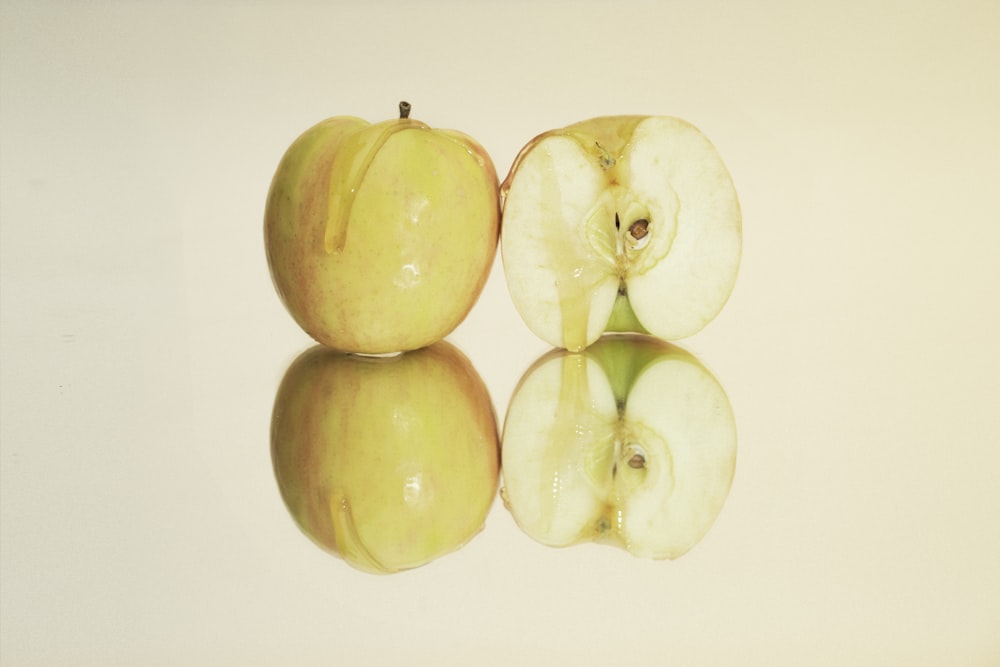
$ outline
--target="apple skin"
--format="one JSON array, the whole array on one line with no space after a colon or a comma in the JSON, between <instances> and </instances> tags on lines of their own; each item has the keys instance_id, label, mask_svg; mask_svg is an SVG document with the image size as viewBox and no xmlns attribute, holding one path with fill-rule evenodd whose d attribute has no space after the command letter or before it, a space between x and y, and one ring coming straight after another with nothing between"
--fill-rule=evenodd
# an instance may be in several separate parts
<instances>
[{"instance_id":1,"label":"apple skin","mask_svg":"<svg viewBox=\"0 0 1000 667\"><path fill-rule=\"evenodd\" d=\"M742 215L733 182L716 149L698 129L682 119L666 116L610 116L595 118L536 136L520 151L501 187L502 223L501 252L510 296L523 320L535 334L553 346L579 352L606 332L647 333L668 341L693 335L719 314L734 288L742 249Z\"/></svg>"},{"instance_id":2,"label":"apple skin","mask_svg":"<svg viewBox=\"0 0 1000 667\"><path fill-rule=\"evenodd\" d=\"M499 471L498 431L495 413L487 389L468 359L455 347L443 341L415 351L387 357L359 356L316 346L302 353L287 370L276 396L271 425L271 451L273 467L282 498L296 523L316 544L363 571L383 574L416 568L462 547L481 530L496 495Z\"/></svg>"},{"instance_id":3,"label":"apple skin","mask_svg":"<svg viewBox=\"0 0 1000 667\"><path fill-rule=\"evenodd\" d=\"M556 349L538 359L523 376L510 401L502 437L502 499L518 525L532 540L557 548L593 542L621 547L636 557L674 560L692 549L710 529L726 500L734 476L736 457L736 423L726 394L712 374L690 354L671 344L643 335L607 334L581 354Z\"/></svg>"},{"instance_id":4,"label":"apple skin","mask_svg":"<svg viewBox=\"0 0 1000 667\"><path fill-rule=\"evenodd\" d=\"M372 124L355 117L328 118L305 131L286 151L275 172L266 201L264 231L266 255L274 286L286 308L301 328L321 344L343 351L378 354L416 349L444 338L462 322L480 295L495 258L499 235L498 177L489 155L474 139L456 131L435 129L407 117Z\"/></svg>"}]
</instances>

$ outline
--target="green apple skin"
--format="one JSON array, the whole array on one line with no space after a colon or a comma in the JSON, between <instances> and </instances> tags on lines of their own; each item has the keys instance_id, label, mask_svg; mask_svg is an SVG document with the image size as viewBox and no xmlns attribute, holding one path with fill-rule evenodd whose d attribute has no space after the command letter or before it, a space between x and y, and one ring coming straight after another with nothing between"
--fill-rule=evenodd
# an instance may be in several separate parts
<instances>
[{"instance_id":1,"label":"green apple skin","mask_svg":"<svg viewBox=\"0 0 1000 667\"><path fill-rule=\"evenodd\" d=\"M373 124L355 117L334 117L314 125L295 140L278 164L267 197L264 222L266 256L275 288L286 308L303 330L323 345L343 351L380 354L416 349L444 338L461 323L478 299L496 256L499 233L498 179L491 158L475 140L457 131L435 129L406 117Z\"/></svg>"},{"instance_id":2,"label":"green apple skin","mask_svg":"<svg viewBox=\"0 0 1000 667\"><path fill-rule=\"evenodd\" d=\"M557 349L541 357L524 375L510 401L502 438L503 502L523 531L540 543L559 548L592 541L617 546L640 558L674 559L690 551L710 529L725 502L734 477L736 457L736 423L726 394L712 374L686 351L648 335L608 334L579 354Z\"/></svg>"},{"instance_id":3,"label":"green apple skin","mask_svg":"<svg viewBox=\"0 0 1000 667\"><path fill-rule=\"evenodd\" d=\"M287 370L276 396L271 425L271 453L276 480L286 506L302 531L321 547L362 571L384 574L416 568L462 547L481 530L497 492L499 469L498 432L495 413L485 385L467 358L455 347L443 341L415 351L387 357L348 355L318 345L301 354Z\"/></svg>"},{"instance_id":4,"label":"green apple skin","mask_svg":"<svg viewBox=\"0 0 1000 667\"><path fill-rule=\"evenodd\" d=\"M733 182L717 150L697 128L681 119L665 116L611 116L595 118L537 136L520 151L501 187L502 219L501 253L511 299L528 328L550 345L580 352L606 332L645 332L668 341L696 334L720 312L734 288L742 249L742 215Z\"/></svg>"}]
</instances>

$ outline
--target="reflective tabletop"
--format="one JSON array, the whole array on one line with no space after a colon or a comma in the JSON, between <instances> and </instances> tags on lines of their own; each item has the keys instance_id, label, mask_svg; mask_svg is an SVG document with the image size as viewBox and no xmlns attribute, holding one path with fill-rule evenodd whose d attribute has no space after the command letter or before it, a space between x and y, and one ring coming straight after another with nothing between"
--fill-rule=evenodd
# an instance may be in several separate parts
<instances>
[{"instance_id":1,"label":"reflective tabletop","mask_svg":"<svg viewBox=\"0 0 1000 667\"><path fill-rule=\"evenodd\" d=\"M999 214L994 199L1000 172L999 6L993 3L699 4L632 2L402 3L15 3L0 8L0 318L0 434L0 663L7 665L213 665L384 664L993 665L1000 663L1000 381ZM286 312L269 275L262 234L265 199L278 160L299 132L329 115L391 119L401 98L424 123L467 133L486 147L502 180L522 145L541 132L595 116L629 113L679 116L697 125L715 144L735 183L744 222L742 255L736 287L718 317L698 333L665 346L629 339L576 356L559 352L533 334L513 306L499 252L480 297L462 324L404 373L390 372L370 393L401 415L417 397L441 399L428 412L452 418L468 397L485 449L429 461L468 486L448 550L394 573L372 573L379 533L363 534L360 501L349 507L309 475L324 464L295 449L297 427L338 404L323 380L366 373L319 349ZM656 545L621 529L616 507L572 519L601 539L569 545L546 512L547 440L533 430L542 414L561 421L544 432L580 433L574 410L601 405L613 423L624 401L609 366L640 352L646 385L632 385L632 410L647 396L667 429L679 517ZM385 438L377 452L319 451L363 462L361 489L376 489L393 464ZM362 546L351 556L335 553L319 516L345 516ZM615 475L652 474L664 457L651 448L624 453Z\"/></svg>"}]
</instances>

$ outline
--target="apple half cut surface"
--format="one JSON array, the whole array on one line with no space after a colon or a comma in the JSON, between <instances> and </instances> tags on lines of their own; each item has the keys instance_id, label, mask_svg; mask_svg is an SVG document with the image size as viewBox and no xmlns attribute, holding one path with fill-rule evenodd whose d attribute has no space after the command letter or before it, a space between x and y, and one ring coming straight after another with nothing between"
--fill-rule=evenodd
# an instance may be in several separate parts
<instances>
[{"instance_id":1,"label":"apple half cut surface","mask_svg":"<svg viewBox=\"0 0 1000 667\"><path fill-rule=\"evenodd\" d=\"M554 548L595 541L620 546L635 556L656 559L674 559L686 553L707 534L724 504L735 474L737 428L726 392L712 374L690 354L673 345L646 335L608 334L581 354L557 349L543 356L525 373L511 399L502 433L502 500L521 529L534 540Z\"/></svg>"},{"instance_id":2,"label":"apple half cut surface","mask_svg":"<svg viewBox=\"0 0 1000 667\"><path fill-rule=\"evenodd\" d=\"M641 332L672 341L698 332L720 312L733 290L740 262L742 243L741 210L732 179L716 149L702 132L682 119L660 116L620 116L597 118L539 135L521 150L501 188L501 255L511 298L523 320L536 335L551 345L578 352L606 332Z\"/></svg>"}]
</instances>

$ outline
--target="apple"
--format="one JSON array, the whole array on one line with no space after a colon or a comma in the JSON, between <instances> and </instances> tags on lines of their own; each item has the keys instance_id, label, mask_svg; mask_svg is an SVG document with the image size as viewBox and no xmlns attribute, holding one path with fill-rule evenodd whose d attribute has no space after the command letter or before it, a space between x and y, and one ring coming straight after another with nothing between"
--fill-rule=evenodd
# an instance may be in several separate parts
<instances>
[{"instance_id":1,"label":"apple","mask_svg":"<svg viewBox=\"0 0 1000 667\"><path fill-rule=\"evenodd\" d=\"M578 352L606 332L645 332L668 341L683 338L699 331L720 312L733 289L740 263L742 236L741 211L732 180L716 149L698 129L679 118L655 116L617 116L595 118L537 136L521 150L501 187L502 219L501 255L512 302L528 327L548 344Z\"/></svg>"},{"instance_id":2,"label":"apple","mask_svg":"<svg viewBox=\"0 0 1000 667\"><path fill-rule=\"evenodd\" d=\"M271 453L275 476L283 500L299 528L322 548L338 556L357 569L374 573L391 573L418 567L460 548L481 531L496 494L499 474L498 427L490 396L470 361L455 347L443 341L415 351L389 356L366 356L342 353L318 345L302 353L288 368L276 395L271 426Z\"/></svg>"},{"instance_id":3,"label":"apple","mask_svg":"<svg viewBox=\"0 0 1000 667\"><path fill-rule=\"evenodd\" d=\"M736 424L726 393L712 374L690 354L673 345L650 336L634 334L607 334L581 354L556 349L540 358L523 376L510 401L502 436L502 498L521 530L537 541L555 548L590 542L613 544L641 558L674 559L689 551L710 529L725 502L734 476L736 455Z\"/></svg>"},{"instance_id":4,"label":"apple","mask_svg":"<svg viewBox=\"0 0 1000 667\"><path fill-rule=\"evenodd\" d=\"M264 221L266 255L275 288L290 314L305 332L324 345L344 351L377 354L416 349L445 338L464 319L480 295L495 258L499 234L498 177L489 155L475 140L457 131L434 129L409 117L409 105L403 102L398 119L372 124L355 117L333 117L314 125L295 140L280 161L268 192Z\"/></svg>"}]
</instances>

